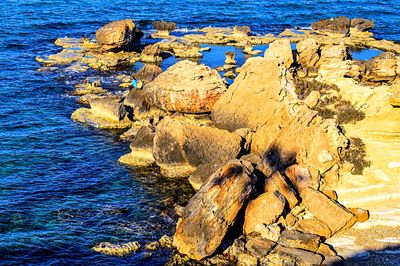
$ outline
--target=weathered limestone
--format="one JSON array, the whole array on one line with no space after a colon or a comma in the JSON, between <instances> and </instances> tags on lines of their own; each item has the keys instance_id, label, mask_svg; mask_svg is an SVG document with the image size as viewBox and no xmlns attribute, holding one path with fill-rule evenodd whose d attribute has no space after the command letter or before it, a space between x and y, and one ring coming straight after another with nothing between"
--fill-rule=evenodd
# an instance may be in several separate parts
<instances>
[{"instance_id":1,"label":"weathered limestone","mask_svg":"<svg viewBox=\"0 0 400 266\"><path fill-rule=\"evenodd\" d=\"M219 76L218 72L204 65L197 65L196 63L186 60L177 63L156 77L152 82L145 85L144 90L149 103L167 111L173 111L187 113L202 113L209 112L214 104L226 90L226 85L224 80Z\"/></svg>"},{"instance_id":2,"label":"weathered limestone","mask_svg":"<svg viewBox=\"0 0 400 266\"><path fill-rule=\"evenodd\" d=\"M134 42L139 40L144 35L141 31L137 29L135 24L133 20L127 19L125 20L115 21L107 24L96 31L96 42L104 49L108 50L112 49L119 48L130 45Z\"/></svg>"},{"instance_id":3,"label":"weathered limestone","mask_svg":"<svg viewBox=\"0 0 400 266\"><path fill-rule=\"evenodd\" d=\"M225 163L230 160L237 157L241 149L241 143L242 139L239 135L223 130L207 126L199 126L195 120L184 118L174 118L166 117L157 125L156 134L154 139L153 154L157 163L164 175L173 177L176 176L187 176L191 174L195 171L196 167L202 164L217 163Z\"/></svg>"},{"instance_id":4,"label":"weathered limestone","mask_svg":"<svg viewBox=\"0 0 400 266\"><path fill-rule=\"evenodd\" d=\"M174 245L180 253L186 254L191 258L199 260L208 256L212 255L221 243L226 233L236 219L238 213L253 191L256 178L252 173L253 167L249 164L237 160L233 160L216 172L209 179L201 188L189 202L185 209L182 217L178 222L176 232L174 236Z\"/></svg>"},{"instance_id":5,"label":"weathered limestone","mask_svg":"<svg viewBox=\"0 0 400 266\"><path fill-rule=\"evenodd\" d=\"M164 37L168 37L170 34L170 32L176 29L176 24L175 22L161 21L156 21L152 23L153 27L157 30L157 35Z\"/></svg>"},{"instance_id":6,"label":"weathered limestone","mask_svg":"<svg viewBox=\"0 0 400 266\"><path fill-rule=\"evenodd\" d=\"M160 48L158 44L152 44L146 46L141 53L141 60L142 62L151 63L155 63L163 61L161 56L162 54L162 49Z\"/></svg>"}]
</instances>

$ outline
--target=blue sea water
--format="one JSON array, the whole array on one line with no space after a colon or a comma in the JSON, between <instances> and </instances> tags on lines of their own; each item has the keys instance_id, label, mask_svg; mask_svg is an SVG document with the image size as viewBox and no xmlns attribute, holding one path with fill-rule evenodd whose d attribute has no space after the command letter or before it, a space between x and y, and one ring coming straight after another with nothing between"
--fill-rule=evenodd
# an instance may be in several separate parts
<instances>
[{"instance_id":1,"label":"blue sea water","mask_svg":"<svg viewBox=\"0 0 400 266\"><path fill-rule=\"evenodd\" d=\"M249 25L255 33L277 33L288 27L308 27L312 21L340 15L373 19L376 25L374 31L377 37L400 41L400 16L398 12L399 0L377 1L362 0L282 1L225 1L217 0L181 1L163 0L159 1L83 0L1 0L0 8L2 22L0 32L0 265L162 265L167 260L168 252L160 251L149 257L143 252L120 258L102 255L91 251L91 247L102 241L117 242L138 241L142 244L158 239L162 234L171 234L175 220L167 214L172 201L184 204L191 192L184 181L165 179L155 171L136 171L120 166L116 162L121 155L129 151L128 145L118 141L112 133L89 128L71 121L69 116L79 106L67 93L72 87L74 76L35 72L39 65L34 59L36 55L48 55L59 50L53 43L59 37L92 37L96 29L110 21L126 18L133 18L145 32L149 30L151 21L160 19L176 21L179 27L185 29L194 29L207 26ZM225 51L213 46L214 53L221 53L221 58L206 52L202 61L213 67L219 65ZM238 55L238 61L243 62L242 55ZM166 61L164 67L174 63Z\"/></svg>"}]
</instances>

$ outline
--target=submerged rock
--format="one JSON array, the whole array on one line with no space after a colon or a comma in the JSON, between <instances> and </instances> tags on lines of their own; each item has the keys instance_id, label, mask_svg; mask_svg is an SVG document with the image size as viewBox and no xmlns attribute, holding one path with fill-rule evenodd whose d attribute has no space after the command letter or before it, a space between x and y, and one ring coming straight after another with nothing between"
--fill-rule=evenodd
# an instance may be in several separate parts
<instances>
[{"instance_id":1,"label":"submerged rock","mask_svg":"<svg viewBox=\"0 0 400 266\"><path fill-rule=\"evenodd\" d=\"M142 32L137 29L134 21L130 19L115 21L107 24L96 31L96 41L102 48L107 50L119 48L130 45L134 42L139 41L143 34Z\"/></svg>"},{"instance_id":2,"label":"submerged rock","mask_svg":"<svg viewBox=\"0 0 400 266\"><path fill-rule=\"evenodd\" d=\"M254 167L238 160L233 160L213 174L209 179L191 199L185 209L182 218L179 219L174 237L174 245L180 253L186 254L191 258L199 260L208 256L212 255L219 246L228 230L233 224L236 219L238 213L253 191L256 178L252 173Z\"/></svg>"},{"instance_id":3,"label":"submerged rock","mask_svg":"<svg viewBox=\"0 0 400 266\"><path fill-rule=\"evenodd\" d=\"M204 65L199 65L188 60L184 60L177 63L159 75L150 83L144 86L144 90L149 103L167 111L173 111L185 113L201 113L210 112L213 105L226 90L226 82L219 76L218 72Z\"/></svg>"},{"instance_id":4,"label":"submerged rock","mask_svg":"<svg viewBox=\"0 0 400 266\"><path fill-rule=\"evenodd\" d=\"M94 251L108 255L119 256L123 256L135 252L139 250L141 246L138 242L134 241L136 242L130 242L122 244L114 244L107 242L102 242L92 248Z\"/></svg>"}]
</instances>

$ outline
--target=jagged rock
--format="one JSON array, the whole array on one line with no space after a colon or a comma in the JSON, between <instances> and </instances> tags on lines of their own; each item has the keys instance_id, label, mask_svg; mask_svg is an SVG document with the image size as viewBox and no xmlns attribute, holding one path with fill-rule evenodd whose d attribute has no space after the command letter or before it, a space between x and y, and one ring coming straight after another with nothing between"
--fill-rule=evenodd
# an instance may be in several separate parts
<instances>
[{"instance_id":1,"label":"jagged rock","mask_svg":"<svg viewBox=\"0 0 400 266\"><path fill-rule=\"evenodd\" d=\"M323 260L322 256L306 250L290 248L279 245L277 245L271 253L267 257L269 264L267 265L298 265L302 266L313 265L320 265Z\"/></svg>"},{"instance_id":2,"label":"jagged rock","mask_svg":"<svg viewBox=\"0 0 400 266\"><path fill-rule=\"evenodd\" d=\"M163 235L158 241L161 247L168 248L172 248L173 244L173 238L169 236L165 235Z\"/></svg>"},{"instance_id":3,"label":"jagged rock","mask_svg":"<svg viewBox=\"0 0 400 266\"><path fill-rule=\"evenodd\" d=\"M173 111L187 113L202 113L209 112L214 104L226 90L226 82L219 76L218 72L204 65L199 65L188 60L184 60L177 63L156 77L152 82L145 85L144 90L150 103L157 106L162 109L169 111Z\"/></svg>"},{"instance_id":4,"label":"jagged rock","mask_svg":"<svg viewBox=\"0 0 400 266\"><path fill-rule=\"evenodd\" d=\"M174 22L160 21L156 21L152 23L153 27L157 30L157 34L161 36L169 36L171 31L175 30L176 28L176 23Z\"/></svg>"},{"instance_id":5,"label":"jagged rock","mask_svg":"<svg viewBox=\"0 0 400 266\"><path fill-rule=\"evenodd\" d=\"M171 176L184 176L192 174L199 165L203 164L224 163L237 157L241 149L241 144L242 138L236 134L223 130L207 126L199 126L195 120L184 118L174 118L166 117L157 125L156 134L154 139L153 154L164 175Z\"/></svg>"},{"instance_id":6,"label":"jagged rock","mask_svg":"<svg viewBox=\"0 0 400 266\"><path fill-rule=\"evenodd\" d=\"M341 16L341 17L334 18L322 20L312 23L311 26L313 30L321 33L329 35L332 34L337 34L343 37L348 35L350 31L350 28L351 22L349 18Z\"/></svg>"},{"instance_id":7,"label":"jagged rock","mask_svg":"<svg viewBox=\"0 0 400 266\"><path fill-rule=\"evenodd\" d=\"M286 201L279 191L271 191L262 194L255 199L250 201L246 208L245 214L245 218L243 228L245 234L249 234L255 231L257 224L263 224L267 225L272 224L280 217L285 207Z\"/></svg>"},{"instance_id":8,"label":"jagged rock","mask_svg":"<svg viewBox=\"0 0 400 266\"><path fill-rule=\"evenodd\" d=\"M349 57L347 49L345 45L343 44L339 44L341 45L331 45L323 46L321 49L321 53L319 65L333 62L340 61L340 62L345 60Z\"/></svg>"},{"instance_id":9,"label":"jagged rock","mask_svg":"<svg viewBox=\"0 0 400 266\"><path fill-rule=\"evenodd\" d=\"M253 192L256 178L253 174L253 168L250 164L237 160L233 160L213 174L209 179L192 198L185 209L182 217L178 221L175 235L174 236L174 245L180 253L186 254L191 258L199 260L213 254L219 246L225 235L236 219L236 217L243 205Z\"/></svg>"},{"instance_id":10,"label":"jagged rock","mask_svg":"<svg viewBox=\"0 0 400 266\"><path fill-rule=\"evenodd\" d=\"M236 75L233 71L227 71L227 72L223 74L223 76L229 79L233 79L237 76Z\"/></svg>"},{"instance_id":11,"label":"jagged rock","mask_svg":"<svg viewBox=\"0 0 400 266\"><path fill-rule=\"evenodd\" d=\"M263 169L266 161L264 159L264 163L262 160L260 163L257 167L259 169L264 173L267 177L265 181L264 191L267 192L272 192L276 190L280 192L285 198L288 203L290 208L292 208L297 205L299 201L299 197L296 191L293 187L287 180L287 179L280 174L279 171L277 171L271 174L271 172L267 172Z\"/></svg>"},{"instance_id":12,"label":"jagged rock","mask_svg":"<svg viewBox=\"0 0 400 266\"><path fill-rule=\"evenodd\" d=\"M258 258L267 256L272 249L276 246L276 243L270 240L260 237L255 237L248 240L245 246L246 250Z\"/></svg>"},{"instance_id":13,"label":"jagged rock","mask_svg":"<svg viewBox=\"0 0 400 266\"><path fill-rule=\"evenodd\" d=\"M366 31L372 29L374 26L374 22L371 20L360 18L355 18L351 20L351 27L353 27L360 31Z\"/></svg>"},{"instance_id":14,"label":"jagged rock","mask_svg":"<svg viewBox=\"0 0 400 266\"><path fill-rule=\"evenodd\" d=\"M216 170L222 166L222 164L200 164L196 169L193 174L189 177L189 181L195 191L199 190L201 187Z\"/></svg>"},{"instance_id":15,"label":"jagged rock","mask_svg":"<svg viewBox=\"0 0 400 266\"><path fill-rule=\"evenodd\" d=\"M217 127L232 131L242 128L249 128L254 131L266 124L270 121L272 116L282 105L281 101L289 94L296 98L293 87L291 87L290 79L286 77L287 69L276 60L268 60L258 57L248 59L241 69L240 73L237 77L234 82L215 104L212 110L212 118ZM292 93L288 92L292 89Z\"/></svg>"},{"instance_id":16,"label":"jagged rock","mask_svg":"<svg viewBox=\"0 0 400 266\"><path fill-rule=\"evenodd\" d=\"M154 80L157 76L163 72L161 68L159 66L152 64L144 64L142 68L136 73L133 74L133 76L136 80L140 80L143 84L146 84Z\"/></svg>"},{"instance_id":17,"label":"jagged rock","mask_svg":"<svg viewBox=\"0 0 400 266\"><path fill-rule=\"evenodd\" d=\"M96 41L102 48L107 50L111 49L120 48L127 46L136 41L139 41L143 34L142 32L137 29L134 21L129 19L124 20L116 21L107 24L96 31Z\"/></svg>"},{"instance_id":18,"label":"jagged rock","mask_svg":"<svg viewBox=\"0 0 400 266\"><path fill-rule=\"evenodd\" d=\"M304 39L306 40L301 41L297 44L296 49L298 54L297 59L298 63L303 67L310 69L315 68L320 58L320 45L315 39L311 38Z\"/></svg>"},{"instance_id":19,"label":"jagged rock","mask_svg":"<svg viewBox=\"0 0 400 266\"><path fill-rule=\"evenodd\" d=\"M136 242L130 242L122 244L114 244L107 242L102 242L92 248L94 251L105 254L109 255L120 256L128 255L129 254L138 251L141 247L139 243L135 241Z\"/></svg>"},{"instance_id":20,"label":"jagged rock","mask_svg":"<svg viewBox=\"0 0 400 266\"><path fill-rule=\"evenodd\" d=\"M149 166L155 162L152 151L153 145L153 140L155 135L154 128L146 126L142 126L144 127L140 128L136 135L133 139L130 145L131 152L127 154L120 157L118 161L122 164L132 166Z\"/></svg>"},{"instance_id":21,"label":"jagged rock","mask_svg":"<svg viewBox=\"0 0 400 266\"><path fill-rule=\"evenodd\" d=\"M293 52L291 46L290 40L288 39L278 39L270 44L268 49L265 52L264 57L268 60L272 58L275 59L275 58L283 62L286 68L290 68L293 63L294 63Z\"/></svg>"},{"instance_id":22,"label":"jagged rock","mask_svg":"<svg viewBox=\"0 0 400 266\"><path fill-rule=\"evenodd\" d=\"M161 58L162 53L162 49L160 48L158 44L149 44L151 45L147 45L143 50L141 54L141 61L143 62L152 63L161 62L162 60L162 56Z\"/></svg>"},{"instance_id":23,"label":"jagged rock","mask_svg":"<svg viewBox=\"0 0 400 266\"><path fill-rule=\"evenodd\" d=\"M101 86L101 81L97 79L91 80L93 79L87 78L86 78L83 83L84 84L77 84L73 92L74 95L81 95L96 94L100 94L105 92L105 91Z\"/></svg>"},{"instance_id":24,"label":"jagged rock","mask_svg":"<svg viewBox=\"0 0 400 266\"><path fill-rule=\"evenodd\" d=\"M337 255L335 251L329 245L325 243L320 243L319 247L317 251L317 253L323 255L325 258L328 257L336 256Z\"/></svg>"},{"instance_id":25,"label":"jagged rock","mask_svg":"<svg viewBox=\"0 0 400 266\"><path fill-rule=\"evenodd\" d=\"M293 248L306 250L310 251L315 252L317 251L320 245L321 240L320 236L304 233L298 231L290 230L284 230L281 234L278 243L283 246Z\"/></svg>"},{"instance_id":26,"label":"jagged rock","mask_svg":"<svg viewBox=\"0 0 400 266\"><path fill-rule=\"evenodd\" d=\"M332 235L344 229L351 227L357 220L356 216L344 207L338 203L332 200L328 197L322 193L316 190L310 188L301 194L302 200L303 203L306 207L315 217L317 219L324 223L328 226L332 233Z\"/></svg>"}]
</instances>

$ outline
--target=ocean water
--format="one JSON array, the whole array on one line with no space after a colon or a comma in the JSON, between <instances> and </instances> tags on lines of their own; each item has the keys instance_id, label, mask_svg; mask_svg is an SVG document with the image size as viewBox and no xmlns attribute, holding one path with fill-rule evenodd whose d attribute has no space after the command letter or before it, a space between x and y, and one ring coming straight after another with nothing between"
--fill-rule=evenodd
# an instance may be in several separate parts
<instances>
[{"instance_id":1,"label":"ocean water","mask_svg":"<svg viewBox=\"0 0 400 266\"><path fill-rule=\"evenodd\" d=\"M400 16L397 9L400 0L376 1L361 0L341 1L326 0L320 1L257 1L222 1L218 0L178 1L64 0L1 0L0 5L2 23L0 33L0 265L163 265L167 259L168 251L157 251L150 257L144 251L121 258L102 255L91 251L91 247L102 241L117 242L138 241L142 244L158 239L162 234L171 234L175 218L170 210L175 202L184 204L192 192L185 181L165 179L155 171L135 171L116 164L118 157L129 151L128 144L117 141L114 134L76 124L70 120L71 113L80 106L68 94L77 77L46 72L41 74L35 71L40 65L33 59L38 55L48 55L61 49L53 45L55 39L61 37L92 37L96 29L110 21L132 17L146 33L151 29L151 21L161 19L176 21L182 32L208 26L249 25L255 33L277 33L288 27L308 27L312 21L340 15L373 19L376 24L374 32L377 37L400 41ZM205 53L202 62L214 67L222 63L225 50L213 46L213 53ZM241 63L245 60L239 51L237 60ZM162 67L173 64L173 59L169 59ZM358 56L362 59L367 55L361 52Z\"/></svg>"}]
</instances>

